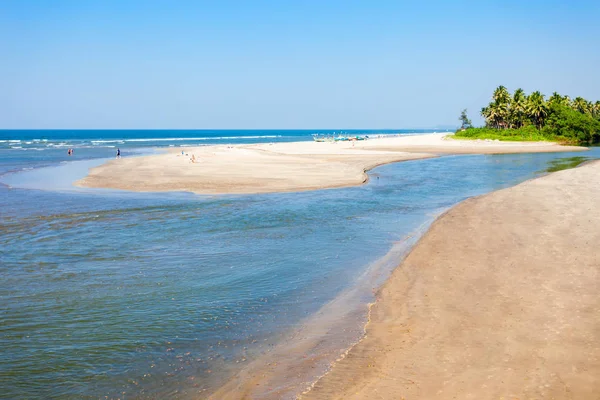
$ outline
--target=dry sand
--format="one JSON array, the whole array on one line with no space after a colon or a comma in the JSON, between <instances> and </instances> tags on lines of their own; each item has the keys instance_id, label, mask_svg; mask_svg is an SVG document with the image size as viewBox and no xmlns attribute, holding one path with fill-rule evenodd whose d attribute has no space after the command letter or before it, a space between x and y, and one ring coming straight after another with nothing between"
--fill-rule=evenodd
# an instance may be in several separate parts
<instances>
[{"instance_id":1,"label":"dry sand","mask_svg":"<svg viewBox=\"0 0 600 400\"><path fill-rule=\"evenodd\" d=\"M181 155L182 148L158 155L117 159L92 169L87 177L77 182L76 186L102 188L121 189L135 191L185 191L204 194L255 193L300 191L360 185L368 180L366 171L380 165L394 162L434 157L438 154L541 152L570 151L585 150L585 148L561 146L549 142L536 143L477 141L462 141L445 138L445 133L373 139L367 141L330 143L304 142L224 146L206 146L182 149L189 156ZM192 153L199 162L190 163Z\"/></svg>"},{"instance_id":2,"label":"dry sand","mask_svg":"<svg viewBox=\"0 0 600 400\"><path fill-rule=\"evenodd\" d=\"M302 397L308 399L530 399L545 398L600 399L600 252L593 247L600 241L598 200L600 196L600 163L595 163L573 170L560 172L507 189L461 203L439 219L379 292L371 312L366 337L357 345ZM183 150L201 161L193 164L179 150L159 155L115 160L92 170L78 185L142 191L189 191L199 193L252 193L307 190L357 185L367 180L365 171L381 164L447 154L472 154L574 151L586 148L560 146L550 143L513 143L444 139L445 133L380 139L353 143L319 143L309 142L187 148ZM242 372L212 398L255 398L257 386L272 383L281 368L277 363L269 363L267 368ZM285 387L271 391L266 397L279 398ZM293 354L304 351L302 342ZM284 371L292 376L294 369Z\"/></svg>"},{"instance_id":3,"label":"dry sand","mask_svg":"<svg viewBox=\"0 0 600 400\"><path fill-rule=\"evenodd\" d=\"M366 337L306 394L305 399L600 399L600 249L600 162L593 162L579 168L559 172L461 203L439 218L378 293L376 303L372 306Z\"/></svg>"}]
</instances>

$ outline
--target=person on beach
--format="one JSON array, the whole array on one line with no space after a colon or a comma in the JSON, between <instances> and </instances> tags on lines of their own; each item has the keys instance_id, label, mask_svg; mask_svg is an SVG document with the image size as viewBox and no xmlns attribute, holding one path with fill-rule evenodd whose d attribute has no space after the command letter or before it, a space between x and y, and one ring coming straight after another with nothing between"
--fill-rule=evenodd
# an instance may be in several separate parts
<instances>
[{"instance_id":1,"label":"person on beach","mask_svg":"<svg viewBox=\"0 0 600 400\"><path fill-rule=\"evenodd\" d=\"M68 153L69 156L73 155L72 154L72 150L73 149L69 148L67 153Z\"/></svg>"},{"instance_id":2,"label":"person on beach","mask_svg":"<svg viewBox=\"0 0 600 400\"><path fill-rule=\"evenodd\" d=\"M191 162L194 163L196 162L196 159L194 154L193 153L190 159Z\"/></svg>"},{"instance_id":3,"label":"person on beach","mask_svg":"<svg viewBox=\"0 0 600 400\"><path fill-rule=\"evenodd\" d=\"M116 158L119 159L117 158L121 158L121 153L119 148L117 148Z\"/></svg>"}]
</instances>

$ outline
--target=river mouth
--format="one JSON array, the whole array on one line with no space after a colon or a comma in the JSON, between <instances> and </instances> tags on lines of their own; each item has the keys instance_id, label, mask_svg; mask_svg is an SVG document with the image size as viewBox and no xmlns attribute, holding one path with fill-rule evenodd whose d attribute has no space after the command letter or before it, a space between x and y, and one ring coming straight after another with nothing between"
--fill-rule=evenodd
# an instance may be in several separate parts
<instances>
[{"instance_id":1,"label":"river mouth","mask_svg":"<svg viewBox=\"0 0 600 400\"><path fill-rule=\"evenodd\" d=\"M2 373L10 398L155 397L190 398L204 397L227 384L234 377L249 373L248 363L275 372L263 393L288 397L303 389L362 335L368 305L373 299L373 293L410 247L407 238L442 211L465 198L513 185L544 171L550 161L570 154L522 154L495 156L452 156L381 166L370 172L371 180L362 187L310 192L245 196L198 196L187 194L107 193L93 190L63 190L50 181L48 187L19 187L17 180L0 189L0 227L4 267L0 289L4 322L2 363L12 369ZM272 357L278 365L265 365L263 357Z\"/></svg>"}]
</instances>

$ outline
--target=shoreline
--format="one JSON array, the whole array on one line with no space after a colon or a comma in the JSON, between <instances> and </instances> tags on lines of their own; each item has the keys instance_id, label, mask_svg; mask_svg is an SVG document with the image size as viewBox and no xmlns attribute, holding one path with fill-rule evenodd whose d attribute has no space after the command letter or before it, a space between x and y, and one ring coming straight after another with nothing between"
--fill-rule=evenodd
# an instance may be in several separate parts
<instances>
[{"instance_id":1,"label":"shoreline","mask_svg":"<svg viewBox=\"0 0 600 400\"><path fill-rule=\"evenodd\" d=\"M262 356L254 360L249 367L232 377L216 391L210 394L209 398L237 399L256 398L274 399L311 398L313 389L322 383L332 371L337 372L336 366L344 361L348 356L353 357L354 348L360 345L368 335L373 315L373 307L377 307L381 299L381 292L404 262L426 237L437 222L462 204L472 201L479 201L497 192L502 192L554 174L549 173L529 179L514 186L469 198L443 211L416 231L417 233L411 244L407 243L403 252L395 251L395 245L383 259L395 257L392 261L394 265L383 280L371 286L376 290L373 301L363 304L362 313L362 333L345 348L340 348L337 354L329 353L325 355L315 354L317 346L313 348L314 342L306 341L297 345L296 340L304 341L306 338L299 337L314 325L314 320L319 320L322 314L331 312L330 302L308 320L308 324L301 323L302 328L291 335L288 339L294 343L291 349L289 343L279 343L271 354ZM303 381L304 385L289 383L298 377L289 375L290 370L299 373L305 363L304 369L310 368L320 372L313 381ZM336 396L336 392L323 394L318 387L319 392L314 398L318 399L327 398L352 398L350 391L341 396ZM285 351L295 354L305 354L305 360L292 360ZM361 319L361 310L356 309L346 314ZM600 160L590 160L573 169L596 163L600 166ZM343 301L348 294L344 292L331 303ZM306 360L307 349L313 351L313 357ZM325 339L327 334L321 333L321 339L331 341L333 338ZM328 357L332 360L327 366L322 364ZM403 239L408 243L412 234ZM348 291L356 291L355 285ZM368 269L364 274L370 274ZM343 323L337 320L337 324ZM370 398L368 394L364 398ZM273 369L276 364L277 370ZM335 327L340 326L329 324Z\"/></svg>"},{"instance_id":2,"label":"shoreline","mask_svg":"<svg viewBox=\"0 0 600 400\"><path fill-rule=\"evenodd\" d=\"M242 145L222 145L180 148L160 154L112 160L98 167L90 169L88 175L73 185L80 187L115 189L142 192L158 192L181 191L203 194L244 194L294 192L358 186L368 181L368 171L378 166L398 162L436 157L445 154L491 154L586 151L585 147L566 146L545 142L482 142L447 140L447 133L435 134L411 135L352 142L289 142ZM199 162L190 162L192 155Z\"/></svg>"},{"instance_id":3,"label":"shoreline","mask_svg":"<svg viewBox=\"0 0 600 400\"><path fill-rule=\"evenodd\" d=\"M449 160L454 159L460 162L457 163L461 165L463 158L461 157L451 157L449 158L441 159L428 161L424 162L425 163L429 164L430 163L437 163L441 161ZM488 158L476 157L476 159L480 161ZM424 164L422 163L410 163L413 165ZM361 329L363 329L365 324L361 324ZM97 193L103 193L103 191L97 191ZM131 195L136 195L132 191ZM402 167L409 166L407 165L403 165ZM366 306L367 303L365 301L364 305ZM250 360L252 358L248 357L249 361ZM381 175L385 177L385 174ZM374 176L370 178L375 178L375 176ZM555 156L550 156L553 157L557 157ZM289 353L287 356L288 356L289 359ZM530 157L526 157L524 158L528 158ZM357 191L361 191L363 190L359 190ZM366 311L364 314L366 315ZM371 306L370 304L369 309ZM375 182L372 183L375 184ZM376 286L379 287L379 285ZM499 157L502 158L504 157ZM520 158L522 157L517 157ZM436 175L431 175L434 176ZM89 191L92 192L94 191ZM345 350L348 351L350 350Z\"/></svg>"},{"instance_id":4,"label":"shoreline","mask_svg":"<svg viewBox=\"0 0 600 400\"><path fill-rule=\"evenodd\" d=\"M514 366L502 371L501 367L486 365L487 358L473 352L490 353L484 340L458 340L454 337L440 339L418 326L419 320L433 330L439 329L439 322L447 321L449 329L457 325L453 318L469 318L472 310L464 310L460 316L452 309L449 316L442 315L446 308L453 308L452 298L447 298L449 303L433 308L428 303L434 299L425 293L430 289L421 279L415 266L426 262L428 269L442 263L434 272L448 276L448 270L457 269L455 264L466 261L469 267L472 263L465 254L438 255L444 251L439 244L449 241L448 227L463 226L466 221L485 226L479 219L480 215L472 210L474 206L488 210L491 198L496 205L511 209L507 201L536 189L562 191L566 188L555 188L553 180L569 187L573 172L581 176L577 181L578 186L585 186L591 176L600 172L600 161L591 160L575 168L552 173L526 181L518 185L465 200L438 216L376 293L376 300L369 305L365 334L337 360L330 367L326 373L310 385L309 389L297 395L302 399L369 399L375 393L384 398L475 398L500 398L504 396L543 396L565 394L564 390L580 393L571 398L591 398L600 388L600 349L589 340L589 334L600 327L600 317L590 318L585 323L588 330L587 351L594 355L591 362L582 359L574 348L581 347L581 337L553 341L558 348L567 342L572 351L564 351L546 371L533 370L526 354L511 354L513 359L520 355L521 371ZM564 374L556 365L567 364L571 361L580 364L573 367L572 385L566 384ZM525 216L515 216L506 229L516 229L521 236L530 230L519 226ZM461 329L478 331L478 318L471 318L468 324L460 323ZM469 306L478 306L490 293L480 289L477 297ZM430 279L439 286L450 286L454 275L448 281L434 275ZM590 266L600 270L600 265L594 255L584 254L580 257L591 261ZM417 310L410 310L411 305L416 308L424 308L434 317L433 324ZM477 284L485 279L486 271L477 271ZM532 325L527 332L518 332L522 335L537 336ZM490 376L483 377L485 367L495 373L490 383ZM491 264L496 260L492 251L484 260ZM494 284L509 283L516 276L505 273L507 280ZM561 308L564 320L574 311ZM520 348L517 340L515 353L524 353L529 348ZM485 238L477 237L479 247L486 247ZM475 368L461 359L470 356L469 362L480 363ZM577 222L582 222L590 216L581 212ZM511 250L519 253L519 248L503 250L509 259ZM521 299L532 289L527 285L520 285L525 291ZM595 229L590 240L600 237L600 231ZM552 335L560 336L561 332L548 327ZM545 317L549 310L547 306L539 310ZM426 259L435 253L435 261L427 263ZM593 202L594 197L586 193L582 196ZM496 310L493 306L485 310L488 315ZM561 229L560 223L554 222L552 229ZM464 293L457 289L453 294L454 298ZM488 227L486 234L499 234ZM503 334L509 334L511 326L505 327ZM490 330L489 335L500 335L498 331ZM564 277L560 276L551 283L561 282ZM469 273L469 268L463 267L461 273ZM592 300L587 301L598 306L600 302ZM527 376L524 382L518 379L521 375ZM493 324L493 319L488 316L486 322ZM586 236L590 232L584 231L578 236ZM409 353L411 345L418 348ZM432 297L440 294L436 291L432 291ZM448 364L456 369L449 372ZM505 342L498 350L507 348ZM588 282L588 293L593 289ZM563 321L563 327L572 325ZM500 350L493 359L502 355ZM581 275L575 270L575 278ZM551 381L541 385L542 380ZM496 360L501 365L505 360ZM574 257L563 253L563 257ZM437 345L440 349L430 350ZM537 206L528 203L526 207ZM511 318L510 313L503 318ZM570 244L561 244L568 248ZM556 273L560 275L560 267Z\"/></svg>"},{"instance_id":5,"label":"shoreline","mask_svg":"<svg viewBox=\"0 0 600 400\"><path fill-rule=\"evenodd\" d=\"M386 254L371 263L367 269L359 275L354 283L325 304L320 309L301 321L296 326L281 334L274 347L252 359L249 364L229 378L219 387L208 395L209 399L248 399L252 398L271 399L296 399L299 394L305 392L330 370L332 365L341 358L363 339L368 321L370 308L374 303L374 293L390 276L399 261L406 257L434 220L435 216L423 223L400 241L396 242ZM369 302L364 301L369 297Z\"/></svg>"}]
</instances>

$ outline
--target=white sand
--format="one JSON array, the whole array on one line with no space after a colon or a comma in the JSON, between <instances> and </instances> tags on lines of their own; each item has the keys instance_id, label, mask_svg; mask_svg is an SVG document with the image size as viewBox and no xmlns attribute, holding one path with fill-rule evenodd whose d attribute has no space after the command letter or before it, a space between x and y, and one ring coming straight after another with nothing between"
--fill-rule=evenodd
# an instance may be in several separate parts
<instances>
[{"instance_id":1,"label":"white sand","mask_svg":"<svg viewBox=\"0 0 600 400\"><path fill-rule=\"evenodd\" d=\"M447 133L381 138L352 142L304 142L223 146L206 146L182 149L189 156L181 155L182 148L163 154L114 160L91 170L87 177L77 182L77 186L142 191L186 191L204 194L253 193L300 191L361 185L368 179L366 171L380 165L395 162L433 157L440 153L482 153L548 152L586 150L580 147L568 147L546 142L539 143L468 141L462 141L446 138ZM197 159L196 164L189 161L192 154Z\"/></svg>"}]
</instances>

